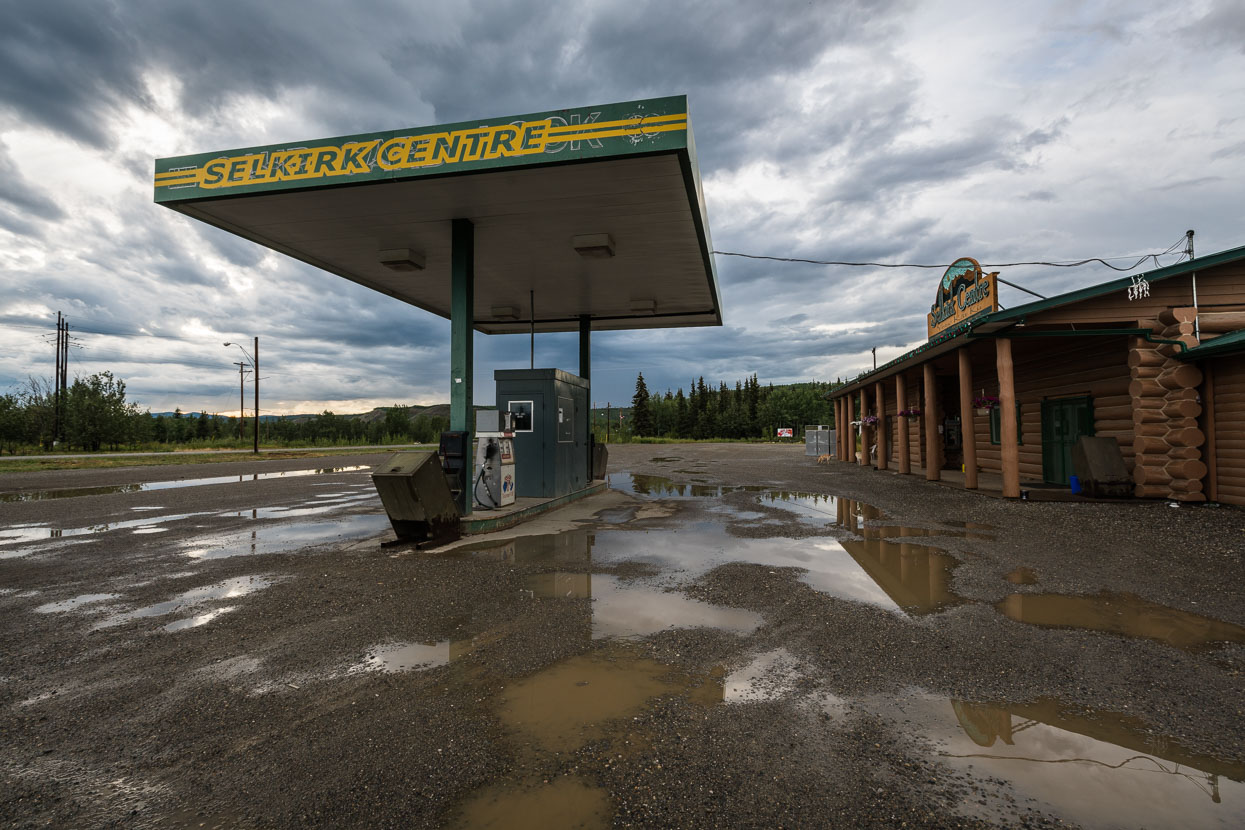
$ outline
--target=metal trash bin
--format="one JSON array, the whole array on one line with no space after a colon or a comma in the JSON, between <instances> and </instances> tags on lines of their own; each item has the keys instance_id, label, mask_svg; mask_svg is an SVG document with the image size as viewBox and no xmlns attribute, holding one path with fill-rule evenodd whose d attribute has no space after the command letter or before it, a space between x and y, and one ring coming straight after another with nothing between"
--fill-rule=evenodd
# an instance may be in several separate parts
<instances>
[{"instance_id":1,"label":"metal trash bin","mask_svg":"<svg viewBox=\"0 0 1245 830\"><path fill-rule=\"evenodd\" d=\"M424 451L399 452L375 469L372 479L399 541L421 542L450 540L458 537L460 513L451 493L437 453Z\"/></svg>"}]
</instances>

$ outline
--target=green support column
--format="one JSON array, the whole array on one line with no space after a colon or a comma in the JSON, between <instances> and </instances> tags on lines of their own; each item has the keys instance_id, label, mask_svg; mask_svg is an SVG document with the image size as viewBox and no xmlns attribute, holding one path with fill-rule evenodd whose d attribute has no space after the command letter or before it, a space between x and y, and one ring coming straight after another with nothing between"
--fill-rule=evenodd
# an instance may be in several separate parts
<instances>
[{"instance_id":1,"label":"green support column","mask_svg":"<svg viewBox=\"0 0 1245 830\"><path fill-rule=\"evenodd\" d=\"M583 420L584 430L584 441L587 448L588 462L587 482L591 482L593 478L592 471L593 438L592 427L592 399L590 378L591 348L591 320L590 315L579 315L579 376L589 381L586 412Z\"/></svg>"},{"instance_id":2,"label":"green support column","mask_svg":"<svg viewBox=\"0 0 1245 830\"><path fill-rule=\"evenodd\" d=\"M464 517L472 512L471 486L474 481L472 434L474 430L473 416L473 325L474 303L474 227L469 219L453 219L452 224L452 258L451 265L452 287L451 318L451 405L450 430L468 432L466 467L467 488L460 498L459 507Z\"/></svg>"}]
</instances>

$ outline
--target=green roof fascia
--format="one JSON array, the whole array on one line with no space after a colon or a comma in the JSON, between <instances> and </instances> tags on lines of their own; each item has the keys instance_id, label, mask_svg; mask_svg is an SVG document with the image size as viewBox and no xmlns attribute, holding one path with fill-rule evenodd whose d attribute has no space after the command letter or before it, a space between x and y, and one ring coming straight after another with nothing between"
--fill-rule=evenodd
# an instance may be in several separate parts
<instances>
[{"instance_id":1,"label":"green roof fascia","mask_svg":"<svg viewBox=\"0 0 1245 830\"><path fill-rule=\"evenodd\" d=\"M1186 360L1197 360L1245 351L1245 329L1240 329L1220 336L1185 351L1176 357Z\"/></svg>"},{"instance_id":2,"label":"green roof fascia","mask_svg":"<svg viewBox=\"0 0 1245 830\"><path fill-rule=\"evenodd\" d=\"M508 169L683 151L681 157L692 153L686 95L674 96L454 123L243 148L155 159L155 202L166 204L215 198ZM700 198L701 224L705 209Z\"/></svg>"},{"instance_id":3,"label":"green roof fascia","mask_svg":"<svg viewBox=\"0 0 1245 830\"><path fill-rule=\"evenodd\" d=\"M700 175L698 160L689 113L686 124L685 139L685 152L678 155L685 186L690 204L694 206L693 217L701 247L702 259L709 278L713 306L720 321L722 317L722 305L720 301L720 290L713 253L714 249L711 239L702 182ZM684 112L688 112L684 98Z\"/></svg>"},{"instance_id":4,"label":"green roof fascia","mask_svg":"<svg viewBox=\"0 0 1245 830\"><path fill-rule=\"evenodd\" d=\"M1148 282L1155 282L1245 258L1245 245L1206 256L1110 281L990 314L987 322L1004 322L1057 307L1108 294L1117 290L1125 290L1133 284L1134 277L1142 277Z\"/></svg>"}]
</instances>

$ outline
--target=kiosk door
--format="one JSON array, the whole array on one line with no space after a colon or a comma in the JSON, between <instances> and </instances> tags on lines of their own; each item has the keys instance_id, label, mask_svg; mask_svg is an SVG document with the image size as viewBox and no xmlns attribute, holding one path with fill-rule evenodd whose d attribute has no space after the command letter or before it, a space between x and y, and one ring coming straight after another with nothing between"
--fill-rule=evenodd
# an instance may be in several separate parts
<instances>
[{"instance_id":1,"label":"kiosk door","mask_svg":"<svg viewBox=\"0 0 1245 830\"><path fill-rule=\"evenodd\" d=\"M514 414L515 453L518 460L515 473L517 487L516 492L519 497L535 497L543 495L547 489L547 448L548 418L543 393L527 393L524 400L510 400L506 408Z\"/></svg>"}]
</instances>

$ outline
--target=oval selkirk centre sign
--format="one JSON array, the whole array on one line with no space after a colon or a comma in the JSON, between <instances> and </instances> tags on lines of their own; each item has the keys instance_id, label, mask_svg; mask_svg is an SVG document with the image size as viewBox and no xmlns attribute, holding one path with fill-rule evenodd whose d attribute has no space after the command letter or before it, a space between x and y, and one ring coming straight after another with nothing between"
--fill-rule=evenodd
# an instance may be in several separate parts
<instances>
[{"instance_id":1,"label":"oval selkirk centre sign","mask_svg":"<svg viewBox=\"0 0 1245 830\"><path fill-rule=\"evenodd\" d=\"M984 273L978 262L971 258L965 257L956 260L945 272L939 284L934 303L927 318L928 328L928 337L932 338L948 328L982 314L998 310L997 293L997 282L998 272Z\"/></svg>"}]
</instances>

